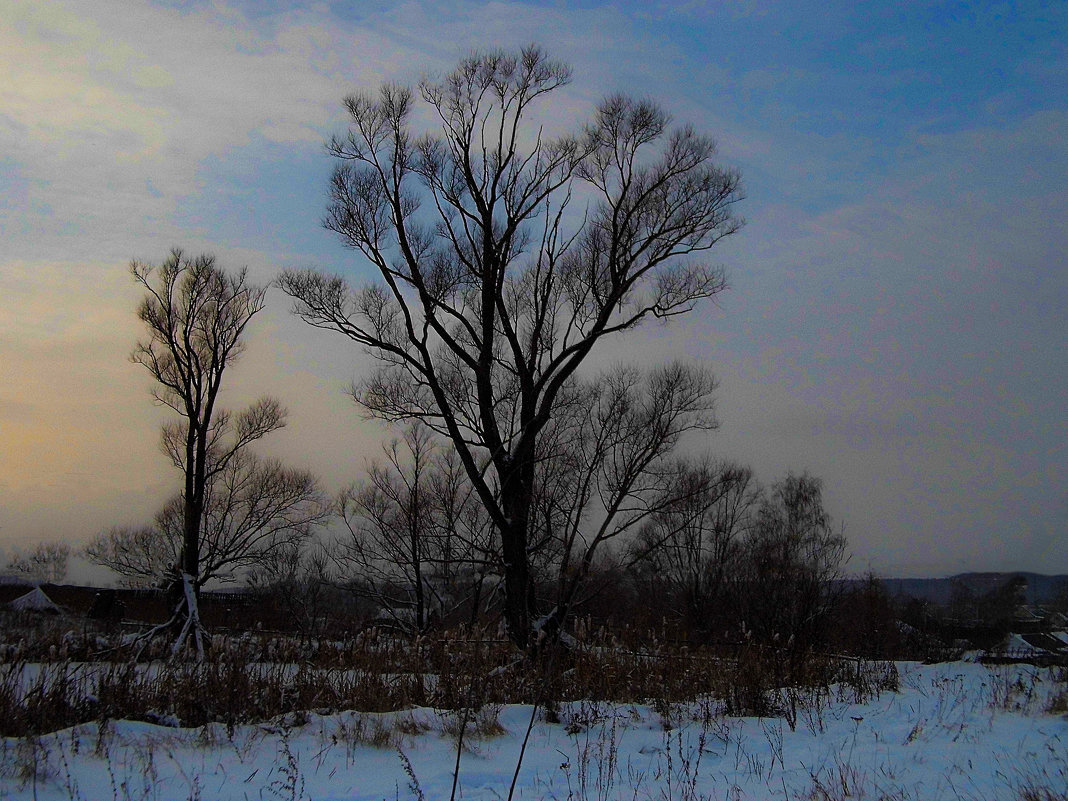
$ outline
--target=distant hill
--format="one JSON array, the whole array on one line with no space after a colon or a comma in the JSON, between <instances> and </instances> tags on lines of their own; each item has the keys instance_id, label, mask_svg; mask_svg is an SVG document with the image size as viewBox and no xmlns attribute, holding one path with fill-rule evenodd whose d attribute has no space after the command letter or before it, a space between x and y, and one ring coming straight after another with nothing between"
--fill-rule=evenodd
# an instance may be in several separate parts
<instances>
[{"instance_id":1,"label":"distant hill","mask_svg":"<svg viewBox=\"0 0 1068 801\"><path fill-rule=\"evenodd\" d=\"M1021 577L1027 580L1025 596L1028 603L1047 603L1053 600L1063 587L1068 587L1068 575L1048 575L1026 572L986 572L982 573L964 573L944 578L920 579L905 579L895 578L881 579L890 595L911 597L945 606L950 600L953 587L957 584L962 584L977 595L982 595L1003 585L1012 578Z\"/></svg>"}]
</instances>

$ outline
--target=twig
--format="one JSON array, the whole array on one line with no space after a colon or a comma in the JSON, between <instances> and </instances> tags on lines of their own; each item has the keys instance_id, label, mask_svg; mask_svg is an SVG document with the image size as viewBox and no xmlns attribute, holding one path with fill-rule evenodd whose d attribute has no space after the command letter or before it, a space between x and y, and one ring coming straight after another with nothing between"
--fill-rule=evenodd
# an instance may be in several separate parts
<instances>
[{"instance_id":1,"label":"twig","mask_svg":"<svg viewBox=\"0 0 1068 801\"><path fill-rule=\"evenodd\" d=\"M527 745L530 737L536 714L540 704L539 702L535 702L532 708L530 717L524 738L522 742L519 756L517 760L512 780L510 786L507 801L512 801L521 767L523 762Z\"/></svg>"}]
</instances>

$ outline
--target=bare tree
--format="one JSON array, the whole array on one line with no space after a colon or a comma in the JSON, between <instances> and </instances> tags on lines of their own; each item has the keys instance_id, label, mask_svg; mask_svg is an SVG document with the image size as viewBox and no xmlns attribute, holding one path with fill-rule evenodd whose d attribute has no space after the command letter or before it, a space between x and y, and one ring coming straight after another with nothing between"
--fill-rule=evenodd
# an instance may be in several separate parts
<instances>
[{"instance_id":1,"label":"bare tree","mask_svg":"<svg viewBox=\"0 0 1068 801\"><path fill-rule=\"evenodd\" d=\"M19 553L9 559L5 569L11 572L39 581L50 583L57 583L63 581L67 574L71 548L69 544L62 542L43 542L26 552Z\"/></svg>"},{"instance_id":2,"label":"bare tree","mask_svg":"<svg viewBox=\"0 0 1068 801\"><path fill-rule=\"evenodd\" d=\"M456 461L442 452L429 429L417 423L407 428L401 440L394 440L385 446L386 463L371 464L366 480L341 492L337 509L347 528L347 535L337 541L331 555L348 588L377 604L381 612L402 628L421 632L467 602L473 602L476 613L482 586L490 566L488 532L481 506L474 503L464 473L457 469Z\"/></svg>"},{"instance_id":3,"label":"bare tree","mask_svg":"<svg viewBox=\"0 0 1068 801\"><path fill-rule=\"evenodd\" d=\"M434 566L435 578L441 588L447 606L442 608L442 615L446 620L466 613L467 622L474 625L496 598L500 584L501 562L493 542L494 528L488 514L478 497L454 449L438 448L430 481L435 512L432 521L435 562Z\"/></svg>"},{"instance_id":4,"label":"bare tree","mask_svg":"<svg viewBox=\"0 0 1068 801\"><path fill-rule=\"evenodd\" d=\"M199 543L199 574L191 581L197 592L210 581L236 581L243 572L272 561L276 553L301 548L316 527L331 515L331 505L312 473L285 467L275 460L263 460L247 449L235 453L220 471L209 470L210 480L206 491ZM157 514L153 526L113 529L95 538L83 551L90 561L114 570L134 585L163 587L175 580L175 566L180 564L185 539L184 496L176 495Z\"/></svg>"},{"instance_id":5,"label":"bare tree","mask_svg":"<svg viewBox=\"0 0 1068 801\"><path fill-rule=\"evenodd\" d=\"M156 401L180 414L180 419L163 427L162 448L185 476L181 498L182 542L180 566L181 597L173 620L184 621L174 647L176 654L191 633L198 653L204 653L196 595L201 582L202 526L209 488L213 482L248 445L285 424L285 410L275 400L264 398L235 415L216 407L225 371L243 351L245 329L250 320L263 308L265 288L248 283L246 269L230 275L216 266L213 256L205 255L190 259L176 248L159 267L136 261L130 266L134 279L147 290L137 314L148 330L148 338L138 343L131 359L144 366L158 383L153 393Z\"/></svg>"},{"instance_id":6,"label":"bare tree","mask_svg":"<svg viewBox=\"0 0 1068 801\"><path fill-rule=\"evenodd\" d=\"M727 593L735 579L741 547L751 528L760 493L750 468L732 463L711 463L706 460L686 467L680 477L678 499L657 512L641 530L629 549L628 562L656 588L675 600L676 610L694 630L706 633L729 612L724 608Z\"/></svg>"},{"instance_id":7,"label":"bare tree","mask_svg":"<svg viewBox=\"0 0 1068 801\"><path fill-rule=\"evenodd\" d=\"M777 687L794 687L809 680L804 674L810 653L822 643L835 599L840 591L841 572L846 558L846 539L833 530L832 521L823 504L821 480L807 474L791 475L773 485L761 500L737 570L739 619L747 639L763 648L773 670ZM797 697L791 689L787 694L790 727L796 725Z\"/></svg>"},{"instance_id":8,"label":"bare tree","mask_svg":"<svg viewBox=\"0 0 1068 801\"><path fill-rule=\"evenodd\" d=\"M811 475L790 475L773 485L761 501L745 549L740 575L746 588L742 595L746 602L742 618L749 634L761 643L784 645L792 641L801 649L818 643L821 625L826 619L834 581L840 578L846 550L846 539L833 530L832 522L822 503L822 481Z\"/></svg>"},{"instance_id":9,"label":"bare tree","mask_svg":"<svg viewBox=\"0 0 1068 801\"><path fill-rule=\"evenodd\" d=\"M592 381L577 382L562 394L555 417L544 430L539 449L529 549L535 566L543 564L554 572L556 588L549 613L539 622L539 629L549 635L556 633L574 606L602 548L674 507L702 489L687 479L686 465L671 457L682 436L691 430L713 428L712 395L716 382L702 370L672 363L646 373L630 368L619 368Z\"/></svg>"},{"instance_id":10,"label":"bare tree","mask_svg":"<svg viewBox=\"0 0 1068 801\"><path fill-rule=\"evenodd\" d=\"M330 559L325 549L320 545L306 547L306 543L291 542L271 550L248 573L248 586L277 605L289 623L301 636L303 646L310 647L313 641L322 635L329 621L338 617L339 595L330 578Z\"/></svg>"},{"instance_id":11,"label":"bare tree","mask_svg":"<svg viewBox=\"0 0 1068 801\"><path fill-rule=\"evenodd\" d=\"M348 135L331 140L330 149L339 161L325 224L377 268L383 281L354 291L344 280L312 271L287 272L278 283L295 301L295 312L312 325L341 332L379 358L380 368L353 392L371 415L390 421L417 419L450 439L498 534L504 567L505 616L512 640L528 647L534 614L530 557L539 445L562 400L565 388L602 338L634 328L645 319L679 315L726 287L721 271L695 258L741 226L731 209L741 197L738 174L714 165L714 142L687 127L670 129L668 116L653 103L616 96L604 100L582 133L551 139L533 118L534 105L570 81L571 70L532 46L519 53L489 52L468 57L440 81L424 80L417 94L440 124L440 133L419 134L412 125L417 95L405 86L387 85L376 95L351 95L344 101L352 121ZM571 209L575 197L588 198L585 209Z\"/></svg>"}]
</instances>

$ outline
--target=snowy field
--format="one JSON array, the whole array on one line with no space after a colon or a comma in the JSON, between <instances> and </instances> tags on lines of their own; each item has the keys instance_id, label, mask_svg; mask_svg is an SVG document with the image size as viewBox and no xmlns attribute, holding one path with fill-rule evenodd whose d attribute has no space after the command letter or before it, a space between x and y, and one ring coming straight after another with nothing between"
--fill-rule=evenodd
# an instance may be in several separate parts
<instances>
[{"instance_id":1,"label":"snowy field","mask_svg":"<svg viewBox=\"0 0 1068 801\"><path fill-rule=\"evenodd\" d=\"M1044 801L1068 798L1068 716L1049 712L1051 696L1066 691L1049 670L1022 666L989 668L967 662L928 666L900 663L901 689L862 704L835 697L800 712L795 732L780 719L723 717L715 704L634 706L580 702L562 706L551 724L539 709L531 730L512 798L590 801L658 799L966 799ZM458 721L453 714L419 709L393 714L304 715L257 726L176 729L124 721L83 725L34 739L5 739L0 754L0 799L205 799L273 799L323 801L334 799L448 799L452 795ZM506 799L531 717L530 706L490 707L467 726L456 799Z\"/></svg>"}]
</instances>

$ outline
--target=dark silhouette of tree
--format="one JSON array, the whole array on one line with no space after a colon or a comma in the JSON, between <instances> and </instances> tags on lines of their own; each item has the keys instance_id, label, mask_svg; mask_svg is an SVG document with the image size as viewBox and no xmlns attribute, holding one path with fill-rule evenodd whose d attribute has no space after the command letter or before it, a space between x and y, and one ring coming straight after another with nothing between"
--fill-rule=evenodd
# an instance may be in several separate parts
<instances>
[{"instance_id":1,"label":"dark silhouette of tree","mask_svg":"<svg viewBox=\"0 0 1068 801\"><path fill-rule=\"evenodd\" d=\"M758 643L794 648L802 655L819 643L846 555L846 539L833 529L832 521L823 504L821 480L806 474L789 476L773 485L761 500L742 557L740 575L745 588L742 595L745 600L742 616L747 633Z\"/></svg>"},{"instance_id":2,"label":"dark silhouette of tree","mask_svg":"<svg viewBox=\"0 0 1068 801\"><path fill-rule=\"evenodd\" d=\"M737 572L739 620L744 638L759 649L761 661L770 669L775 687L785 688L786 718L792 730L796 725L799 697L796 688L807 684L811 677L806 674L813 651L823 645L836 599L841 591L841 573L846 557L846 539L833 529L832 521L823 504L822 481L803 472L800 476L792 474L772 485L760 501L750 533L744 544Z\"/></svg>"},{"instance_id":3,"label":"dark silhouette of tree","mask_svg":"<svg viewBox=\"0 0 1068 801\"><path fill-rule=\"evenodd\" d=\"M331 515L331 505L312 473L285 467L276 460L263 460L247 449L234 454L221 471L212 471L206 492L199 542L199 571L192 584L197 592L210 581L236 581L242 573L275 561L277 554L299 553L316 526ZM182 563L182 551L185 541L185 502L181 493L172 498L156 516L153 526L113 529L96 537L83 551L89 560L121 574L131 585L164 587L175 580L174 567Z\"/></svg>"},{"instance_id":4,"label":"dark silhouette of tree","mask_svg":"<svg viewBox=\"0 0 1068 801\"><path fill-rule=\"evenodd\" d=\"M149 336L133 350L132 360L144 366L158 383L152 394L159 403L175 411L181 418L162 427L162 448L184 475L184 485L181 497L182 542L175 590L181 591L173 620L182 624L173 648L176 654L191 635L199 655L204 648L196 595L201 584L202 526L210 488L251 443L284 425L285 411L276 400L265 398L235 414L216 407L226 369L243 353L245 328L263 306L266 288L250 284L244 269L232 275L217 267L213 255L188 258L178 248L158 267L135 260L130 267L134 278L147 291L137 310Z\"/></svg>"},{"instance_id":5,"label":"dark silhouette of tree","mask_svg":"<svg viewBox=\"0 0 1068 801\"><path fill-rule=\"evenodd\" d=\"M705 461L686 466L679 478L680 490L677 499L660 510L641 529L629 549L628 563L634 567L642 583L663 593L663 604L685 621L690 630L708 635L718 626L722 635L726 628L734 629L734 604L727 596L734 591L743 545L752 528L761 493L751 469L734 463L715 463Z\"/></svg>"},{"instance_id":6,"label":"dark silhouette of tree","mask_svg":"<svg viewBox=\"0 0 1068 801\"><path fill-rule=\"evenodd\" d=\"M450 440L497 532L504 569L505 617L512 640L529 647L535 615L531 562L540 442L566 396L566 389L601 339L636 328L643 320L681 315L726 287L721 271L698 257L741 226L731 209L741 197L738 174L714 164L715 143L688 127L671 128L668 115L653 103L614 95L601 102L589 124L580 133L552 138L534 117L536 105L570 82L571 70L532 46L518 53L492 52L472 54L441 80L425 80L417 90L388 84L377 95L355 94L345 99L351 130L329 144L338 162L325 224L378 269L382 281L354 290L342 279L311 271L286 272L278 283L295 301L295 312L314 326L338 331L369 350L380 362L376 372L353 389L355 397L372 415L390 421L419 420ZM416 131L416 102L421 100L439 127L437 134Z\"/></svg>"},{"instance_id":7,"label":"dark silhouette of tree","mask_svg":"<svg viewBox=\"0 0 1068 801\"><path fill-rule=\"evenodd\" d=\"M283 613L285 622L299 634L302 647L310 648L316 639L323 635L330 620L338 620L338 612L345 608L344 599L330 580L329 559L324 547L293 542L271 550L251 568L247 576L249 588Z\"/></svg>"},{"instance_id":8,"label":"dark silhouette of tree","mask_svg":"<svg viewBox=\"0 0 1068 801\"><path fill-rule=\"evenodd\" d=\"M905 658L907 641L899 622L894 600L881 580L870 571L865 575L853 581L847 580L828 627L831 646L838 652L854 654L869 659L892 659Z\"/></svg>"},{"instance_id":9,"label":"dark silhouette of tree","mask_svg":"<svg viewBox=\"0 0 1068 801\"><path fill-rule=\"evenodd\" d=\"M10 558L6 566L6 570L30 579L50 583L58 583L64 580L67 574L71 548L69 544L62 542L41 542L28 551L19 553Z\"/></svg>"},{"instance_id":10,"label":"dark silhouette of tree","mask_svg":"<svg viewBox=\"0 0 1068 801\"><path fill-rule=\"evenodd\" d=\"M385 461L371 464L366 479L345 489L338 498L338 513L348 529L329 552L343 584L356 594L375 603L379 613L401 629L420 632L449 617L467 604L473 604L472 615L477 614L482 588L490 569L499 567L490 552L490 529L484 510L472 493L467 478L450 452L443 452L430 429L417 423L384 447Z\"/></svg>"}]
</instances>

